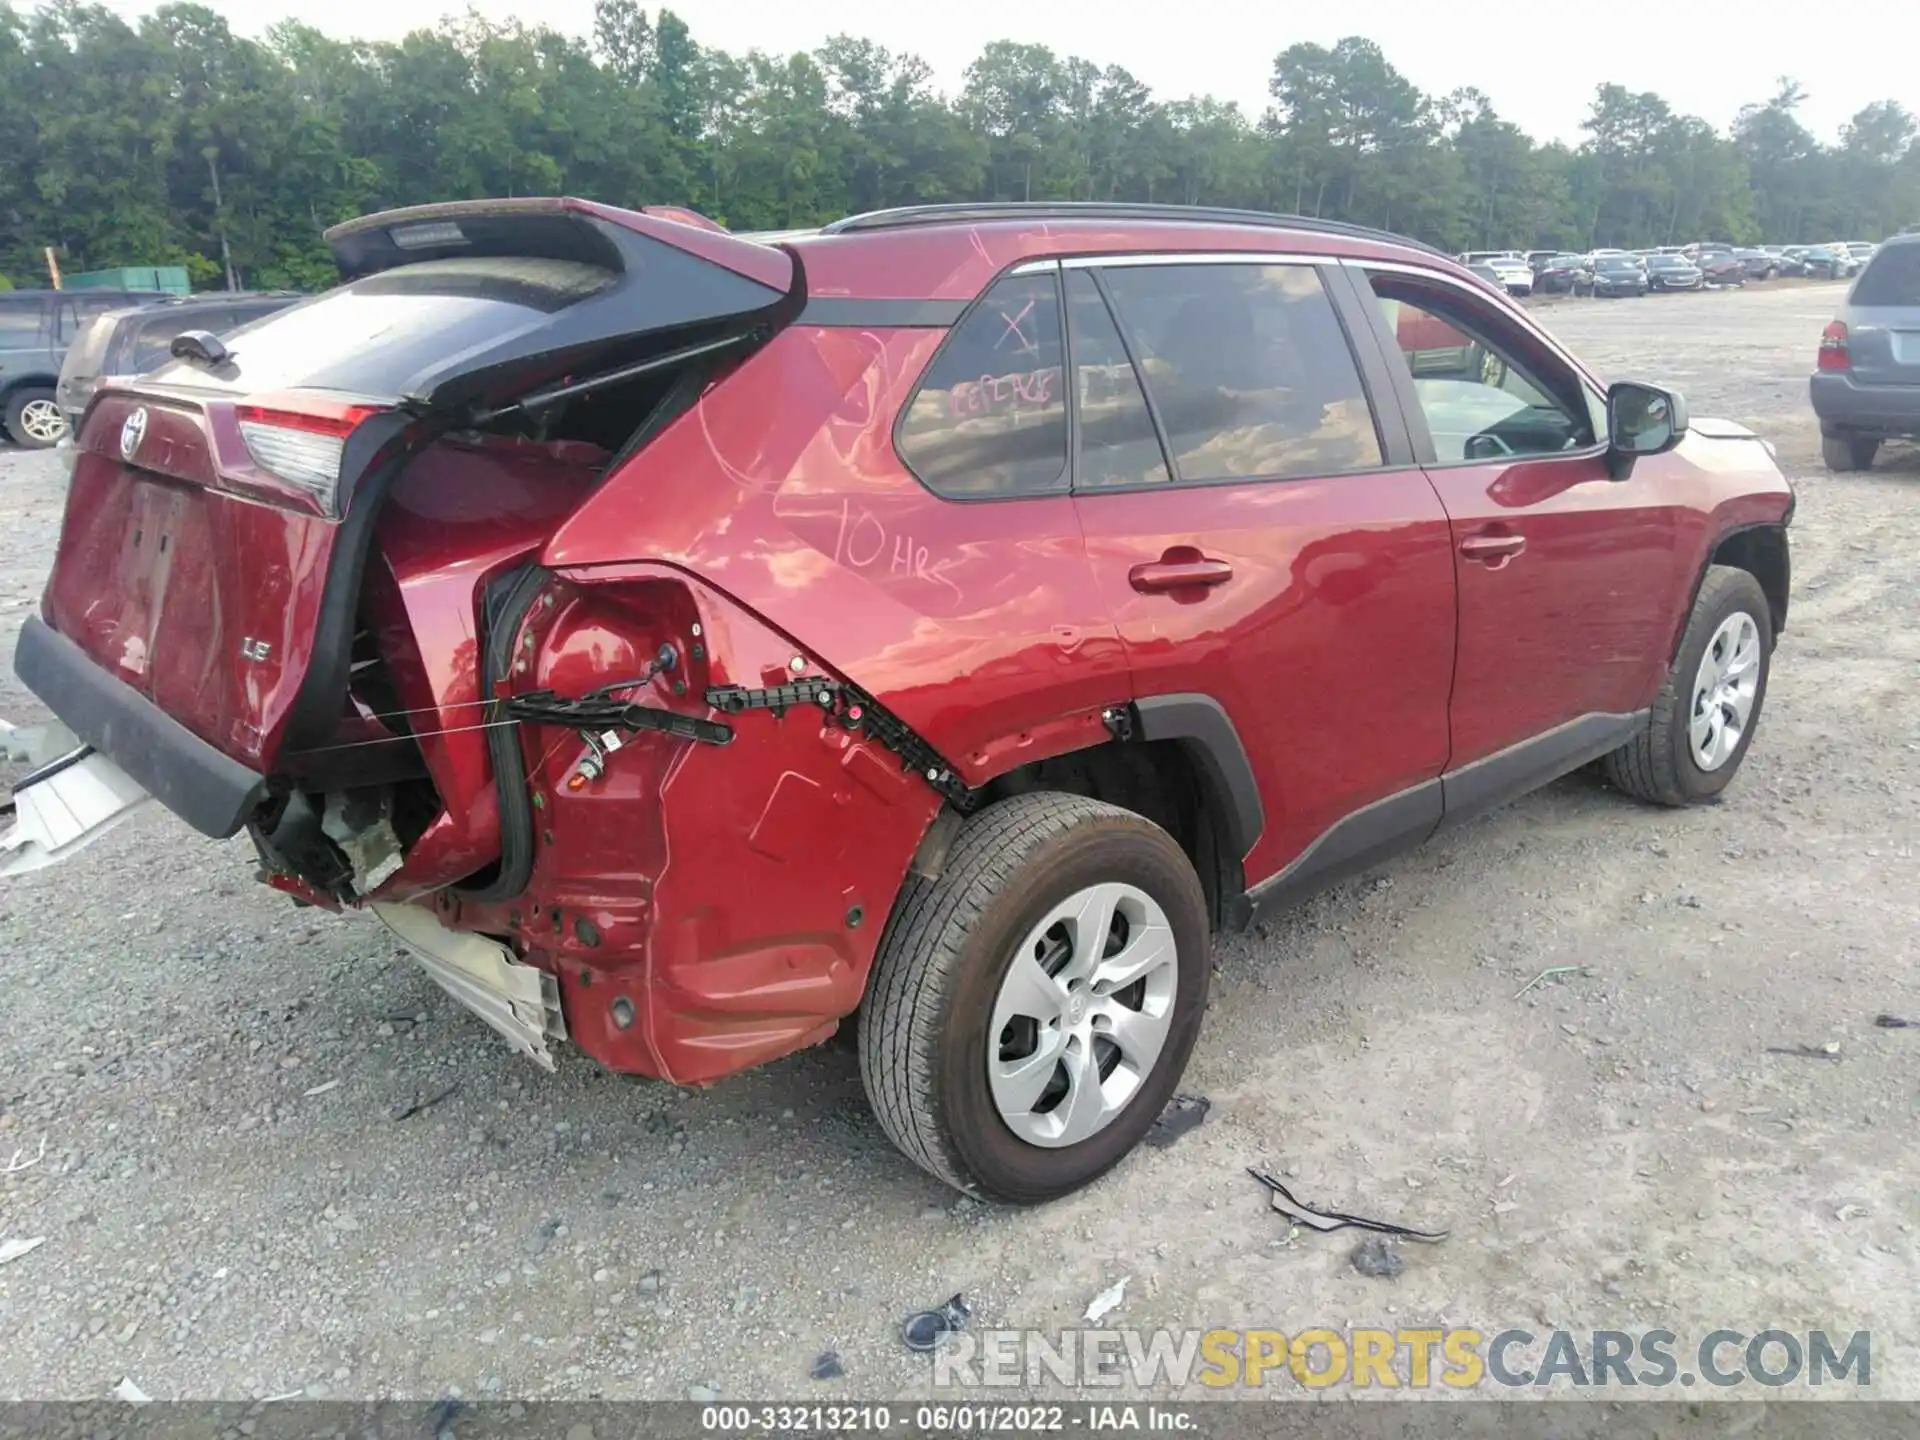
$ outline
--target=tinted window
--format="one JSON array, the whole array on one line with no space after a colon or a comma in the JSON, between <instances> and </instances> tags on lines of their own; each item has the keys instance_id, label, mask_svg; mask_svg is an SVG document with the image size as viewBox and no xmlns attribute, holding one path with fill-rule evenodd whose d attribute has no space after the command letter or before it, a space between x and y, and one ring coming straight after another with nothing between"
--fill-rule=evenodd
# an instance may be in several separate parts
<instances>
[{"instance_id":1,"label":"tinted window","mask_svg":"<svg viewBox=\"0 0 1920 1440\"><path fill-rule=\"evenodd\" d=\"M1920 307L1920 244L1904 243L1884 246L1874 257L1856 282L1849 303L1860 306L1897 306Z\"/></svg>"},{"instance_id":2,"label":"tinted window","mask_svg":"<svg viewBox=\"0 0 1920 1440\"><path fill-rule=\"evenodd\" d=\"M598 267L562 260L476 257L415 263L359 280L269 318L233 347L234 365L217 375L189 362L170 367L166 378L188 385L253 392L301 386L382 395L398 395L416 374L474 347L503 338L608 286L615 277Z\"/></svg>"},{"instance_id":3,"label":"tinted window","mask_svg":"<svg viewBox=\"0 0 1920 1440\"><path fill-rule=\"evenodd\" d=\"M132 345L122 360L126 374L144 374L170 362L170 341L184 329L212 328L212 317L183 315L176 313L162 312L139 321Z\"/></svg>"},{"instance_id":4,"label":"tinted window","mask_svg":"<svg viewBox=\"0 0 1920 1440\"><path fill-rule=\"evenodd\" d=\"M0 299L0 348L9 350L33 348L40 344L41 301L36 297L25 301Z\"/></svg>"},{"instance_id":5,"label":"tinted window","mask_svg":"<svg viewBox=\"0 0 1920 1440\"><path fill-rule=\"evenodd\" d=\"M1588 399L1576 376L1498 315L1473 303L1467 295L1450 287L1388 275L1374 275L1371 283L1412 372L1414 387L1441 463L1493 460L1510 455L1552 454L1583 448L1594 443L1594 423Z\"/></svg>"},{"instance_id":6,"label":"tinted window","mask_svg":"<svg viewBox=\"0 0 1920 1440\"><path fill-rule=\"evenodd\" d=\"M1113 319L1090 274L1075 269L1066 275L1078 410L1079 456L1076 483L1082 489L1167 482L1170 477L1141 385Z\"/></svg>"},{"instance_id":7,"label":"tinted window","mask_svg":"<svg viewBox=\"0 0 1920 1440\"><path fill-rule=\"evenodd\" d=\"M1065 393L1061 378L1064 350L1056 273L1007 277L994 286L953 332L933 360L900 425L896 444L903 461L936 493L970 498L1032 494L1063 490L1066 484L1067 431Z\"/></svg>"},{"instance_id":8,"label":"tinted window","mask_svg":"<svg viewBox=\"0 0 1920 1440\"><path fill-rule=\"evenodd\" d=\"M1183 481L1334 474L1382 464L1381 446L1350 349L1315 267L1262 264L1122 266L1105 274L1169 441L1176 477Z\"/></svg>"}]
</instances>

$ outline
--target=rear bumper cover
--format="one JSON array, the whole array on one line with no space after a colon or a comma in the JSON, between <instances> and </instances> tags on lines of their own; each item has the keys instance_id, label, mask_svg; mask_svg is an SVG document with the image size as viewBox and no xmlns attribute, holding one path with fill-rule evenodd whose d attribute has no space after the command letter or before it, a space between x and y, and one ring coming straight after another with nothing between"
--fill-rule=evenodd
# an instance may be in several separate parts
<instances>
[{"instance_id":1,"label":"rear bumper cover","mask_svg":"<svg viewBox=\"0 0 1920 1440\"><path fill-rule=\"evenodd\" d=\"M1863 385L1844 372L1815 372L1809 380L1811 406L1823 424L1895 435L1920 435L1920 386Z\"/></svg>"},{"instance_id":2,"label":"rear bumper cover","mask_svg":"<svg viewBox=\"0 0 1920 1440\"><path fill-rule=\"evenodd\" d=\"M236 834L265 793L265 779L187 729L146 698L102 669L78 646L35 616L27 618L19 637L14 664L16 675L77 737L108 757L122 772L195 829L218 839Z\"/></svg>"}]
</instances>

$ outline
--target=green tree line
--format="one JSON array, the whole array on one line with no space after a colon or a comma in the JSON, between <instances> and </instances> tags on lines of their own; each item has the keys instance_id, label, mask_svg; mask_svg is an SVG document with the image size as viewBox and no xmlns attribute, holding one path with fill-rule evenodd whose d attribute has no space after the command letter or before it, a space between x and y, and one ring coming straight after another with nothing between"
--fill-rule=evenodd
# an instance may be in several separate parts
<instances>
[{"instance_id":1,"label":"green tree line","mask_svg":"<svg viewBox=\"0 0 1920 1440\"><path fill-rule=\"evenodd\" d=\"M1536 143L1477 90L1426 95L1365 38L1288 46L1272 62L1270 108L1257 118L1215 98L1159 99L1125 69L1006 40L989 44L967 70L958 96L940 94L924 61L848 35L787 57L704 48L677 15L626 0L598 0L591 37L469 15L387 44L341 40L290 22L248 39L203 5L169 3L133 24L82 0L22 9L0 0L0 282L44 284L44 246L70 271L124 264L186 264L198 285L316 288L332 276L320 233L328 224L369 210L453 198L569 192L613 203L689 205L739 230L802 227L859 210L932 201L1066 198L1244 206L1371 223L1456 249L1878 238L1920 218L1920 152L1914 116L1891 99L1865 104L1830 144L1797 119L1804 95L1791 79L1743 110L1727 131L1618 84L1598 86L1579 144Z\"/></svg>"}]
</instances>

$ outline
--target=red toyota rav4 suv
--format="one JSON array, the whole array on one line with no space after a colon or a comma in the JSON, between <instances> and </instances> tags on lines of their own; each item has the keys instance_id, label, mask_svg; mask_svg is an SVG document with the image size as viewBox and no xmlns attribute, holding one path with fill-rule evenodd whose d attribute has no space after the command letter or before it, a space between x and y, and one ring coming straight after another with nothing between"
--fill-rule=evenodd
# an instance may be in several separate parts
<instances>
[{"instance_id":1,"label":"red toyota rav4 suv","mask_svg":"<svg viewBox=\"0 0 1920 1440\"><path fill-rule=\"evenodd\" d=\"M345 284L221 339L183 337L168 369L97 396L83 423L57 565L15 665L80 747L20 788L15 869L67 853L148 793L208 836L251 835L265 882L311 904L371 908L446 987L543 1064L563 1037L612 1069L697 1084L824 1040L857 1013L861 1071L882 1126L914 1161L965 1191L1022 1203L1062 1195L1112 1167L1163 1109L1191 1053L1208 992L1210 936L1596 759L1634 797L1677 806L1721 792L1751 744L1788 601L1790 488L1750 430L1688 419L1679 396L1635 383L1604 388L1528 316L1439 254L1384 234L1310 220L1146 205L931 207L853 217L804 236L738 237L687 214L626 212L570 199L460 203L365 217L330 232Z\"/></svg>"}]
</instances>

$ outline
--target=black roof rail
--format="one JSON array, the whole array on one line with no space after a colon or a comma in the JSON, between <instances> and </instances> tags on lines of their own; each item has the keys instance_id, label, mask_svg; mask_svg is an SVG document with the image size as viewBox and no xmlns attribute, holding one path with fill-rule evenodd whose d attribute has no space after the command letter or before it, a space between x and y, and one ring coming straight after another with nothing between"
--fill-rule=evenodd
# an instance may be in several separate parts
<instances>
[{"instance_id":1,"label":"black roof rail","mask_svg":"<svg viewBox=\"0 0 1920 1440\"><path fill-rule=\"evenodd\" d=\"M1223 207L1131 202L1067 201L948 203L892 208L846 217L821 227L820 233L830 235L859 233L919 225L1058 219L1227 224L1294 230L1390 242L1449 259L1445 252L1424 242L1374 227L1314 217Z\"/></svg>"}]
</instances>

